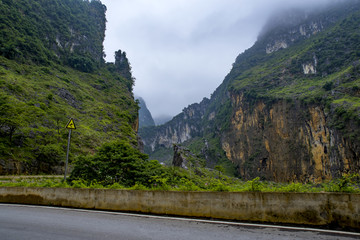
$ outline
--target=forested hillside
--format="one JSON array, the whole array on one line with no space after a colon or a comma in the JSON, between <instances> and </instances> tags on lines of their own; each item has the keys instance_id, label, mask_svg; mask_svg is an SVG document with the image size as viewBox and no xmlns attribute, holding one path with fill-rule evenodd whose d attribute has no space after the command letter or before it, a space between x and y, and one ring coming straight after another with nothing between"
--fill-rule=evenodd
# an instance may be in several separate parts
<instances>
[{"instance_id":1,"label":"forested hillside","mask_svg":"<svg viewBox=\"0 0 360 240\"><path fill-rule=\"evenodd\" d=\"M138 125L138 106L133 97L132 91L134 80L131 74L131 67L124 51L115 52L115 64L104 62L103 44L106 20L105 16L106 8L100 1L66 0L1 0L0 5L0 174L21 173L60 173L65 158L68 130L64 129L69 118L73 118L77 128L72 133L71 153L70 160L74 160L78 154L84 155L95 152L100 145L114 139L121 139L136 148L137 144L136 132Z\"/></svg>"},{"instance_id":2,"label":"forested hillside","mask_svg":"<svg viewBox=\"0 0 360 240\"><path fill-rule=\"evenodd\" d=\"M213 167L217 164L223 165L229 173L234 173L245 179L257 177L268 180L283 181L313 181L318 182L340 176L345 173L355 173L360 171L360 46L359 38L360 12L360 1L336 1L320 10L290 11L280 14L269 20L254 46L238 56L231 71L209 99L205 99L199 104L190 105L170 122L160 127L143 129L140 133L148 153L154 156L167 151L173 143L181 143L189 147L194 153L207 160L207 166Z\"/></svg>"}]
</instances>

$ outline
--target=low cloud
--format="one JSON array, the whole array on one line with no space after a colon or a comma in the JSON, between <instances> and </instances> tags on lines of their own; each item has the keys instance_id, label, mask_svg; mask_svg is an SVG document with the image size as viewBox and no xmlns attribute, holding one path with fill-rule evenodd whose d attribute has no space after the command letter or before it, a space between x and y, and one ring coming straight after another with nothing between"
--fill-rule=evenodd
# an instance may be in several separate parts
<instances>
[{"instance_id":1,"label":"low cloud","mask_svg":"<svg viewBox=\"0 0 360 240\"><path fill-rule=\"evenodd\" d=\"M266 20L273 12L292 7L317 7L329 1L325 0L271 0L196 0L192 1L176 0L149 0L101 0L107 7L107 28L105 42L106 61L114 62L113 54L116 50L120 49L126 52L132 67L133 75L136 79L135 86L135 94L144 98L153 116L179 114L182 109L190 104L201 101L204 97L208 97L219 86L230 69L237 55L253 45Z\"/></svg>"}]
</instances>

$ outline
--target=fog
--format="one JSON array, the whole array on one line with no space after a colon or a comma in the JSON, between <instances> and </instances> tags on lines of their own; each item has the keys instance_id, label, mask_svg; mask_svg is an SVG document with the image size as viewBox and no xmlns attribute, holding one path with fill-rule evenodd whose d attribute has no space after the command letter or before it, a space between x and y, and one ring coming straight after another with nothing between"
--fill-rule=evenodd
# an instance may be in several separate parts
<instances>
[{"instance_id":1,"label":"fog","mask_svg":"<svg viewBox=\"0 0 360 240\"><path fill-rule=\"evenodd\" d=\"M170 0L101 0L107 7L107 27L104 45L105 45L106 61L114 62L114 52L120 49L126 52L132 67L132 75L136 78L134 91L137 96L142 96L153 116L169 115L174 116L190 104L201 101L204 97L208 97L221 83L239 54L253 45L266 20L275 12L290 8L318 8L331 1L324 0Z\"/></svg>"}]
</instances>

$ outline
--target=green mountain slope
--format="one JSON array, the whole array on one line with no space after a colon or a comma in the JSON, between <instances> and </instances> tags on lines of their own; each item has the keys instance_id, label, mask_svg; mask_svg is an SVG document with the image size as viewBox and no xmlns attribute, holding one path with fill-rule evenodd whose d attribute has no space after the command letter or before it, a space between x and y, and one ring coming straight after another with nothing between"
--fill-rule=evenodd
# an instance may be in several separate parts
<instances>
[{"instance_id":1,"label":"green mountain slope","mask_svg":"<svg viewBox=\"0 0 360 240\"><path fill-rule=\"evenodd\" d=\"M88 1L72 0L55 1L37 0L33 1L25 0L5 0L0 2L0 36L1 40L0 45L1 55L21 62L33 62L48 65L53 62L70 65L80 70L91 71L103 61L103 42L105 34L105 25L106 21L105 16L106 7L97 0Z\"/></svg>"},{"instance_id":2,"label":"green mountain slope","mask_svg":"<svg viewBox=\"0 0 360 240\"><path fill-rule=\"evenodd\" d=\"M103 55L103 41L106 21L105 16L106 7L99 1L65 0L44 1L40 0L2 0L0 4L0 148L0 174L17 173L60 173L65 157L68 131L64 128L70 117L74 119L77 129L72 132L70 161L80 154L84 155L95 152L97 147L113 139L122 139L137 147L136 132L137 128L138 106L133 97L132 90L134 81L131 75L131 69L125 53L120 51L116 52L117 62L104 64Z\"/></svg>"},{"instance_id":3,"label":"green mountain slope","mask_svg":"<svg viewBox=\"0 0 360 240\"><path fill-rule=\"evenodd\" d=\"M209 167L219 164L224 165L230 174L234 169L238 175L247 179L258 177L269 180L284 181L320 181L351 172L358 172L360 168L360 104L360 61L359 35L360 13L360 1L339 1L319 10L293 11L277 15L263 30L254 46L238 56L231 71L212 95L210 100L205 100L199 104L191 105L169 123L153 130L140 131L148 153L155 155L169 148L172 143L181 143L187 146L200 156L206 159Z\"/></svg>"},{"instance_id":4,"label":"green mountain slope","mask_svg":"<svg viewBox=\"0 0 360 240\"><path fill-rule=\"evenodd\" d=\"M290 42L292 36L284 34L282 37L280 33L290 31L293 26L283 29L276 29L261 37L253 48L249 50L251 55L245 53L238 57L231 74L235 75L228 86L231 92L241 92L251 100L262 99L269 102L284 99L288 101L299 101L305 104L319 104L335 114L344 115L342 119L344 125L350 119L357 121L360 117L359 112L360 101L359 89L360 85L359 74L360 42L359 38L360 10L358 1L349 1L344 6L331 8L326 12L319 16L315 14L297 25L301 26L315 22L324 29L299 39L288 48L279 50L270 54L264 54L263 50L272 38L279 36L282 40ZM334 126L341 129L345 126ZM250 63L256 63L253 67ZM360 137L359 132L356 136ZM325 28L326 24L330 25Z\"/></svg>"}]
</instances>

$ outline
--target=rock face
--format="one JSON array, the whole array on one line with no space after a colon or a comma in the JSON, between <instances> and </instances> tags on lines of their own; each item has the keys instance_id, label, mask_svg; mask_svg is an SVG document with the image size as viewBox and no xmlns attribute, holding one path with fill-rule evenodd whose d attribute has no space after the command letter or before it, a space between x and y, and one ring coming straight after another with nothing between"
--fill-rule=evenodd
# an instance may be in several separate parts
<instances>
[{"instance_id":1,"label":"rock face","mask_svg":"<svg viewBox=\"0 0 360 240\"><path fill-rule=\"evenodd\" d=\"M123 51L119 50L115 52L115 67L117 72L122 76L129 80L132 80L132 76L130 64L126 55L126 52L121 52Z\"/></svg>"},{"instance_id":2,"label":"rock face","mask_svg":"<svg viewBox=\"0 0 360 240\"><path fill-rule=\"evenodd\" d=\"M180 167L186 169L193 169L199 167L204 167L204 160L201 159L196 156L188 149L179 145L175 144L173 146L174 153L173 158L172 165L176 167Z\"/></svg>"},{"instance_id":3,"label":"rock face","mask_svg":"<svg viewBox=\"0 0 360 240\"><path fill-rule=\"evenodd\" d=\"M140 133L150 154L157 151L160 147L170 149L173 143L182 143L195 150L197 154L203 154L205 148L212 155L211 159L204 156L207 162L220 157L223 150L228 161L234 164L237 172L244 179L259 178L282 182L286 181L319 182L341 176L345 173L358 173L360 169L360 110L359 106L360 64L356 55L360 50L360 42L353 36L360 22L360 1L340 1L316 11L307 11L285 14L265 27L254 46L238 56L230 72L209 100L205 100L198 104L191 105L171 121L161 127L148 129L146 133ZM208 147L209 143L219 143L220 149Z\"/></svg>"},{"instance_id":4,"label":"rock face","mask_svg":"<svg viewBox=\"0 0 360 240\"><path fill-rule=\"evenodd\" d=\"M200 104L195 103L182 110L182 113L173 118L169 123L160 126L149 128L140 129L139 134L143 140L145 146L150 147L150 152L155 150L160 147L171 148L175 144L183 143L188 140L202 133L203 131L201 124L203 118L206 110L209 103L209 99L205 98Z\"/></svg>"},{"instance_id":5,"label":"rock face","mask_svg":"<svg viewBox=\"0 0 360 240\"><path fill-rule=\"evenodd\" d=\"M228 158L238 163L240 174L246 178L259 176L276 181L298 181L305 182L309 181L318 182L336 177L355 169L360 169L359 159L360 155L360 146L356 142L350 143L344 138L340 132L330 126L329 115L321 106L316 105L302 106L299 102L291 103L282 100L269 105L261 101L256 102L252 108L242 94L239 95L232 95L231 100L234 107L234 112L231 118L230 130L224 135L222 144Z\"/></svg>"},{"instance_id":6,"label":"rock face","mask_svg":"<svg viewBox=\"0 0 360 240\"><path fill-rule=\"evenodd\" d=\"M336 16L329 17L327 16L321 16L317 18L313 18L314 12L310 11L292 10L294 11L288 11L284 13L281 13L270 19L260 35L259 40L266 36L267 38L266 53L270 54L277 51L281 49L285 49L299 41L309 38L319 33L330 25L336 22ZM272 33L270 37L269 38L269 33Z\"/></svg>"},{"instance_id":7,"label":"rock face","mask_svg":"<svg viewBox=\"0 0 360 240\"><path fill-rule=\"evenodd\" d=\"M155 123L153 118L152 117L151 113L147 107L145 102L143 98L139 97L137 99L139 102L139 108L140 106L139 113L139 128L151 126L155 126Z\"/></svg>"}]
</instances>

